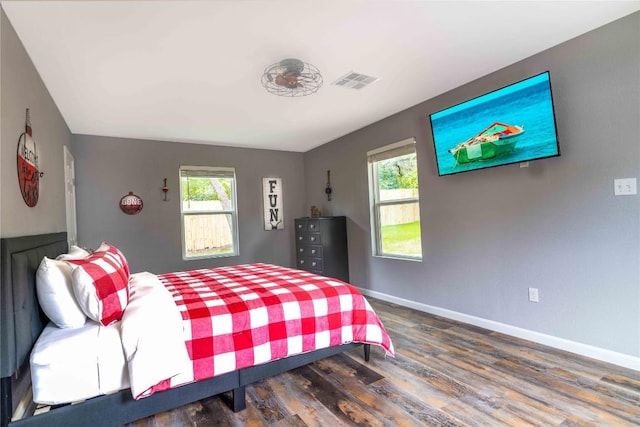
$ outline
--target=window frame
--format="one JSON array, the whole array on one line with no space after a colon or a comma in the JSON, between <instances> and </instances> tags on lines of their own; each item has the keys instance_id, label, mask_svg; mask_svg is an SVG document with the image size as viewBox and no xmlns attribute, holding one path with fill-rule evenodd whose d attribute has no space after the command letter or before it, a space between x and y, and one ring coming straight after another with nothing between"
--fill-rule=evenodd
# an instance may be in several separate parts
<instances>
[{"instance_id":1,"label":"window frame","mask_svg":"<svg viewBox=\"0 0 640 427\"><path fill-rule=\"evenodd\" d=\"M181 165L179 168L179 174L178 179L179 185L180 199L179 203L180 209L182 257L183 261L187 261L217 258L221 258L239 256L239 242L237 192L237 182L235 168L231 167L197 166L191 166ZM232 221L231 234L233 251L228 253L194 256L187 256L186 243L185 216L190 216L193 215L230 215ZM184 206L184 195L182 189L182 179L185 175L195 177L226 178L232 180L230 200L232 204L232 209L226 210L190 210L185 213Z\"/></svg>"},{"instance_id":2,"label":"window frame","mask_svg":"<svg viewBox=\"0 0 640 427\"><path fill-rule=\"evenodd\" d=\"M380 199L379 177L378 170L376 163L385 160L409 154L417 154L415 146L416 140L412 137L367 152L367 162L369 186L370 220L372 256L376 257L407 260L414 261L422 261L422 242L420 242L420 256L415 256L384 252L382 243L382 229L380 217L381 208L389 206L410 204L417 203L419 208L419 185L418 188L418 196L382 201Z\"/></svg>"}]
</instances>

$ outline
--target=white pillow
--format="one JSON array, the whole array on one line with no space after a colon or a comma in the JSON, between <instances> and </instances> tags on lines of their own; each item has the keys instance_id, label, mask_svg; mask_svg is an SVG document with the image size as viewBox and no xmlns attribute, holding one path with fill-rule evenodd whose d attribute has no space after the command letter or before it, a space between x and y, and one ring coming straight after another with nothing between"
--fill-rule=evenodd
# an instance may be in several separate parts
<instances>
[{"instance_id":1,"label":"white pillow","mask_svg":"<svg viewBox=\"0 0 640 427\"><path fill-rule=\"evenodd\" d=\"M73 267L64 261L54 260L44 257L36 273L36 287L37 295L41 308L50 320L60 328L77 328L83 326L86 320L86 316L78 304L75 297L72 285L72 276Z\"/></svg>"},{"instance_id":2,"label":"white pillow","mask_svg":"<svg viewBox=\"0 0 640 427\"><path fill-rule=\"evenodd\" d=\"M75 245L71 245L68 253L57 256L56 259L57 260L83 259L91 255L88 251L80 247Z\"/></svg>"}]
</instances>

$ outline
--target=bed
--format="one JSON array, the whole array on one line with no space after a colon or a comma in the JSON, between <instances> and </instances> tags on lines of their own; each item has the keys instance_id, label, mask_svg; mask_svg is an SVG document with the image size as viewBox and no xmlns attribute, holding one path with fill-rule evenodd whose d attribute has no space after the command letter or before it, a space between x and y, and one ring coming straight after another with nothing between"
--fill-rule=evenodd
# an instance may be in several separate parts
<instances>
[{"instance_id":1,"label":"bed","mask_svg":"<svg viewBox=\"0 0 640 427\"><path fill-rule=\"evenodd\" d=\"M40 308L35 288L35 275L43 257L53 258L67 251L66 233L53 233L40 235L1 239L1 251L0 324L1 426L70 426L77 425L110 426L119 425L211 396L231 391L231 406L234 411L241 411L246 407L244 390L246 386L260 380L344 351L363 345L365 361L370 358L370 344L357 342L338 344L332 341L330 346L268 361L257 360L244 367L232 370L226 369L209 378L159 385L146 397L134 399L131 389L116 390L124 385L113 385L108 393L71 405L56 407L41 415L29 416L33 408L25 410L27 416L12 420L12 416L25 394L30 391L31 379L29 360L32 350L49 321ZM162 279L171 280L171 273Z\"/></svg>"}]
</instances>

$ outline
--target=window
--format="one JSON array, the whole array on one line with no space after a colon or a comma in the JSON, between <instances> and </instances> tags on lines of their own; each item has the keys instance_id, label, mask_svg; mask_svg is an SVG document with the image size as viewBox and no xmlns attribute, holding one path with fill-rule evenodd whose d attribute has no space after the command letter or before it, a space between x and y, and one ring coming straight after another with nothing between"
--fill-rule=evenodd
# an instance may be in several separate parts
<instances>
[{"instance_id":1,"label":"window","mask_svg":"<svg viewBox=\"0 0 640 427\"><path fill-rule=\"evenodd\" d=\"M411 138L368 152L372 241L373 255L378 256L422 260L417 163L415 147L415 139Z\"/></svg>"},{"instance_id":2,"label":"window","mask_svg":"<svg viewBox=\"0 0 640 427\"><path fill-rule=\"evenodd\" d=\"M183 251L183 259L192 259L233 256L238 255L238 237L235 172L234 168L180 166L180 187Z\"/></svg>"}]
</instances>

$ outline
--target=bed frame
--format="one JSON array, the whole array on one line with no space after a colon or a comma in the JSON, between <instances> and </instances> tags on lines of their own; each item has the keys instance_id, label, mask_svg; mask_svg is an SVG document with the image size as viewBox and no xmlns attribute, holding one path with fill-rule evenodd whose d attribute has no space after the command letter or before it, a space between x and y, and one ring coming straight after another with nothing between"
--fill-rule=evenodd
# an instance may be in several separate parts
<instances>
[{"instance_id":1,"label":"bed frame","mask_svg":"<svg viewBox=\"0 0 640 427\"><path fill-rule=\"evenodd\" d=\"M0 241L0 427L40 426L57 427L84 426L88 425L110 427L123 424L215 395L231 391L231 407L236 412L246 408L245 387L257 381L351 349L362 344L354 343L319 350L228 373L212 378L154 394L144 399L134 400L129 389L112 394L95 397L77 404L58 407L39 415L33 415L34 403L21 419L11 420L19 403L30 388L29 358L32 347L48 320L39 307L36 294L35 275L43 256L53 258L67 251L67 233L63 232L1 239ZM370 345L364 344L364 359L369 361Z\"/></svg>"}]
</instances>

